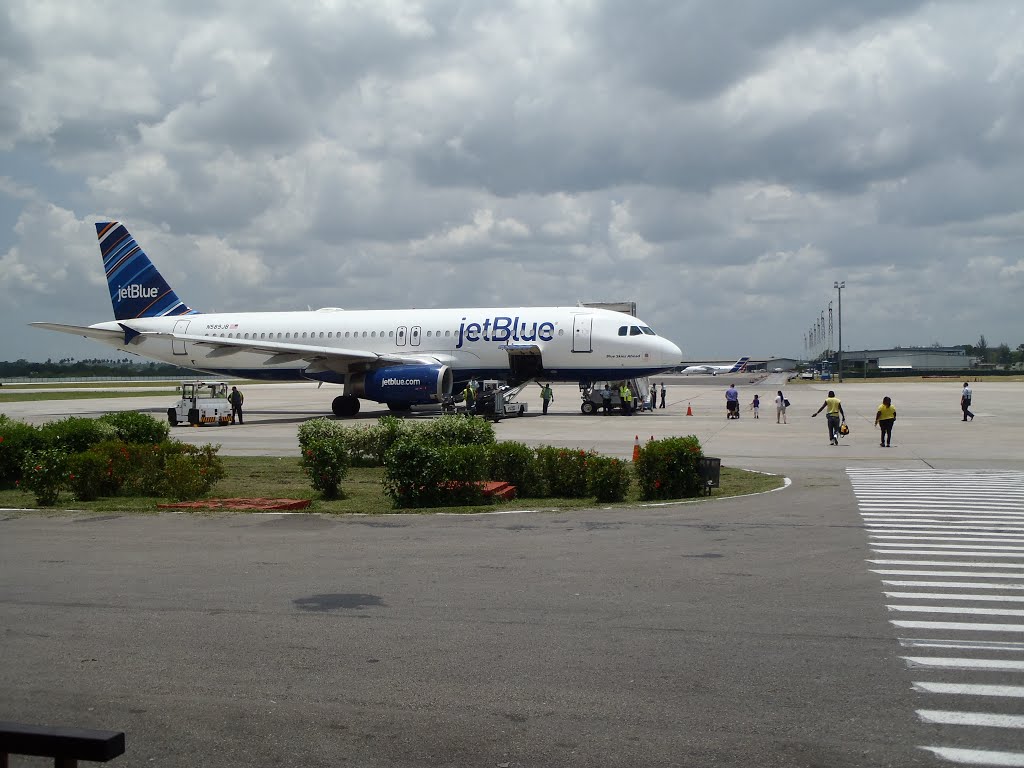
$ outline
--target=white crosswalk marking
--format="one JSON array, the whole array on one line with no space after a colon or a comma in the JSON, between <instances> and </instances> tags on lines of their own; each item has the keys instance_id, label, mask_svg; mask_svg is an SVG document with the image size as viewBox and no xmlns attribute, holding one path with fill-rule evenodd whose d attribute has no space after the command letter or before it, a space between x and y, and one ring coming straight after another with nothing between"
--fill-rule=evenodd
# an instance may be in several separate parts
<instances>
[{"instance_id":1,"label":"white crosswalk marking","mask_svg":"<svg viewBox=\"0 0 1024 768\"><path fill-rule=\"evenodd\" d=\"M856 495L872 554L868 569L879 576L888 611L896 615L889 622L906 636L898 638L900 645L916 655L901 657L918 678L911 685L921 698L918 719L935 727L935 743L919 747L943 760L962 765L1024 767L1024 741L1020 750L1006 751L1006 739L998 740L991 734L1024 729L1024 595L1024 473L1011 471L852 469L846 470Z\"/></svg>"}]
</instances>

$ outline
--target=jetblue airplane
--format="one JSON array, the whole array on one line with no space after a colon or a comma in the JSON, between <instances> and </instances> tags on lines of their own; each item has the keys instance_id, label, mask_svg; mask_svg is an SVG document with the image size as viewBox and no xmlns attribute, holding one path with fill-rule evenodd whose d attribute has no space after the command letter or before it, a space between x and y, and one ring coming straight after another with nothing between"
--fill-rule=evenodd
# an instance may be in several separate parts
<instances>
[{"instance_id":1,"label":"jetblue airplane","mask_svg":"<svg viewBox=\"0 0 1024 768\"><path fill-rule=\"evenodd\" d=\"M338 417L357 415L361 398L386 404L391 410L403 411L416 404L437 403L472 378L502 380L519 385L534 380L590 382L648 376L680 365L681 349L632 315L588 307L520 307L443 309L343 310L336 308L287 312L203 313L189 307L176 294L124 226L116 221L95 224L116 320L83 326L36 322L33 326L94 339L129 353L221 376L263 380L311 380L344 385L344 394L333 399L332 410Z\"/></svg>"},{"instance_id":2,"label":"jetblue airplane","mask_svg":"<svg viewBox=\"0 0 1024 768\"><path fill-rule=\"evenodd\" d=\"M742 357L732 365L718 365L710 363L701 363L688 366L682 370L682 374L706 374L717 375L720 373L735 373L743 371L750 357Z\"/></svg>"}]
</instances>

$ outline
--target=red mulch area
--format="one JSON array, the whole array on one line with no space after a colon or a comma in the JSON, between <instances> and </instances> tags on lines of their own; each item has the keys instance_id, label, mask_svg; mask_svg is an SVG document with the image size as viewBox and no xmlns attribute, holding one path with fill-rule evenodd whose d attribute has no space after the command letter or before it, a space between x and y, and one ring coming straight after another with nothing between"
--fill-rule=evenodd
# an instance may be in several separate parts
<instances>
[{"instance_id":1,"label":"red mulch area","mask_svg":"<svg viewBox=\"0 0 1024 768\"><path fill-rule=\"evenodd\" d=\"M508 500L514 498L516 494L516 490L514 486L506 482L498 481L476 481L472 483L480 487L485 497L493 497ZM468 484L459 480L440 484L447 489L455 489Z\"/></svg>"},{"instance_id":2,"label":"red mulch area","mask_svg":"<svg viewBox=\"0 0 1024 768\"><path fill-rule=\"evenodd\" d=\"M293 499L239 498L220 498L176 503L156 504L160 508L185 509L220 509L259 510L301 510L310 507L311 500Z\"/></svg>"}]
</instances>

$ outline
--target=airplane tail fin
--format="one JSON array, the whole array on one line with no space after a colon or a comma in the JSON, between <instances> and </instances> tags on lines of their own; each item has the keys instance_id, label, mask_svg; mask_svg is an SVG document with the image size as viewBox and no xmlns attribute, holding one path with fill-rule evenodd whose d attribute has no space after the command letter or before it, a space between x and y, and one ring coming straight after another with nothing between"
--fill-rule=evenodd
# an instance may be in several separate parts
<instances>
[{"instance_id":1,"label":"airplane tail fin","mask_svg":"<svg viewBox=\"0 0 1024 768\"><path fill-rule=\"evenodd\" d=\"M126 228L118 222L100 222L95 224L114 314L116 320L128 320L137 318L195 314L193 310L181 301Z\"/></svg>"},{"instance_id":2,"label":"airplane tail fin","mask_svg":"<svg viewBox=\"0 0 1024 768\"><path fill-rule=\"evenodd\" d=\"M730 372L741 372L745 370L747 362L750 358L748 357L741 357L734 365Z\"/></svg>"}]
</instances>

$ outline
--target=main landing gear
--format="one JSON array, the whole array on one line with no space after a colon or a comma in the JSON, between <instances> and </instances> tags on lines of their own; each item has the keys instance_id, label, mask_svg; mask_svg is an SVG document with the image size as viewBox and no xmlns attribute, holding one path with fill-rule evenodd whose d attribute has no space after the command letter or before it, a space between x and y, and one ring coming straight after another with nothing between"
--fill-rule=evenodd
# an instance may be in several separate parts
<instances>
[{"instance_id":1,"label":"main landing gear","mask_svg":"<svg viewBox=\"0 0 1024 768\"><path fill-rule=\"evenodd\" d=\"M359 412L360 406L359 398L353 395L344 395L334 398L332 405L332 410L335 416L343 418L348 417L353 417Z\"/></svg>"}]
</instances>

